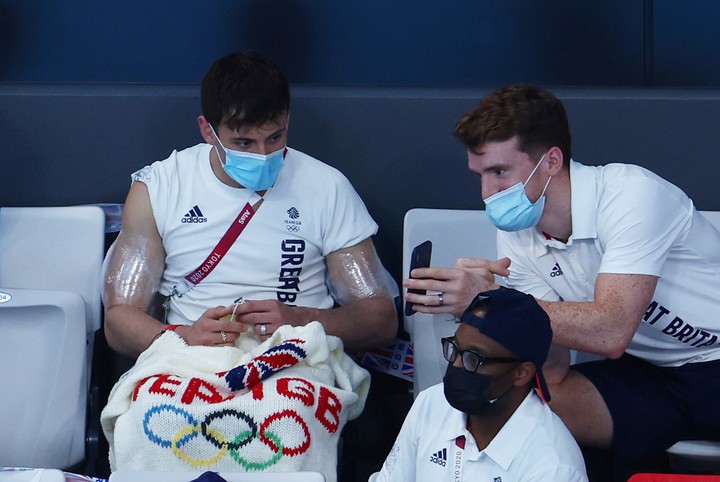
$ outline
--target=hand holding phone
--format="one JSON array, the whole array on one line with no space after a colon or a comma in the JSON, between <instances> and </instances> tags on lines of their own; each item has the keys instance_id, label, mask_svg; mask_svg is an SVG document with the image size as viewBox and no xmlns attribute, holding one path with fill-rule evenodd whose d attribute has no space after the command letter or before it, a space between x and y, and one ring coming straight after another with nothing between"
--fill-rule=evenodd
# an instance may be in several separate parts
<instances>
[{"instance_id":1,"label":"hand holding phone","mask_svg":"<svg viewBox=\"0 0 720 482\"><path fill-rule=\"evenodd\" d=\"M409 279L411 277L410 273L417 268L426 268L430 266L432 247L432 242L429 239L414 248L411 254L410 265L408 275ZM406 301L405 306L405 316L410 316L416 312L412 309L413 303ZM408 289L408 293L423 294L421 295L427 294L427 290Z\"/></svg>"}]
</instances>

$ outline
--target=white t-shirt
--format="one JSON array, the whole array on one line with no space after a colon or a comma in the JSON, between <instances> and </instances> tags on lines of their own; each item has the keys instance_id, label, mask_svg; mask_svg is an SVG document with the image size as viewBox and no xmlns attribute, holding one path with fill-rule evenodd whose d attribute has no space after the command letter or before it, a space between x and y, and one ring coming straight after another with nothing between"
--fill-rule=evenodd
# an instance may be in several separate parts
<instances>
[{"instance_id":1,"label":"white t-shirt","mask_svg":"<svg viewBox=\"0 0 720 482\"><path fill-rule=\"evenodd\" d=\"M587 481L584 461L580 449L564 424L532 390L486 448L480 451L467 428L467 416L449 405L444 395L442 382L421 392L410 409L392 449L385 461L376 482L454 482L458 481L553 482Z\"/></svg>"},{"instance_id":2,"label":"white t-shirt","mask_svg":"<svg viewBox=\"0 0 720 482\"><path fill-rule=\"evenodd\" d=\"M263 203L224 257L208 276L181 297L173 296L168 321L173 324L192 324L205 310L219 305L228 306L239 296L249 300L274 299L293 305L329 309L334 303L325 284L327 271L325 257L336 250L352 246L375 234L378 229L362 201L345 176L336 169L290 147L275 185L266 194ZM147 185L155 221L166 252L165 268L159 290L167 295L179 281L202 264L247 203L253 204L260 198L254 191L226 186L212 172L210 161L211 144L200 144L181 151L175 151L165 160L156 162L135 173L132 178Z\"/></svg>"},{"instance_id":3,"label":"white t-shirt","mask_svg":"<svg viewBox=\"0 0 720 482\"><path fill-rule=\"evenodd\" d=\"M595 283L598 273L654 275L659 279L652 301L626 352L660 366L678 366L688 363L719 359L718 338L720 334L720 234L694 207L692 202L680 189L640 166L617 164L594 167L571 162L570 169L571 187L572 235L566 244L550 238L534 227L516 232L498 231L498 256L512 259L507 285L546 301L593 301Z\"/></svg>"}]
</instances>

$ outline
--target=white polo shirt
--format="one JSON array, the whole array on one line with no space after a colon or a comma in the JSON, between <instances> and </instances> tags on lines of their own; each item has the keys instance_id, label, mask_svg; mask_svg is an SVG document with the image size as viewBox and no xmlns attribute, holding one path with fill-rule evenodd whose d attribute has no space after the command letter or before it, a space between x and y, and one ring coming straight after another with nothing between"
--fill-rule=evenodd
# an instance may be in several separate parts
<instances>
[{"instance_id":1,"label":"white polo shirt","mask_svg":"<svg viewBox=\"0 0 720 482\"><path fill-rule=\"evenodd\" d=\"M265 201L215 269L189 292L171 299L168 322L172 324L192 324L209 307L230 305L239 295L249 300L275 299L286 304L327 309L335 304L326 285L327 269L326 257L332 252L355 245L377 233L377 226L359 196L345 176L336 169L299 151L289 148L276 183L265 195ZM135 173L132 178L147 185L154 217L166 253L165 266L159 290L166 295L188 274L204 263L246 204L260 200L254 191L231 187L221 182L213 172L210 161L212 145L200 144L180 151L175 151L165 160L156 162Z\"/></svg>"},{"instance_id":2,"label":"white polo shirt","mask_svg":"<svg viewBox=\"0 0 720 482\"><path fill-rule=\"evenodd\" d=\"M473 437L467 429L467 415L449 406L445 398L442 382L421 392L410 409L393 447L383 465L376 482L436 482L477 481L500 482L546 482L587 481L584 461L579 448L564 424L532 390L484 451L479 450Z\"/></svg>"},{"instance_id":3,"label":"white polo shirt","mask_svg":"<svg viewBox=\"0 0 720 482\"><path fill-rule=\"evenodd\" d=\"M553 301L592 301L597 273L644 274L660 277L652 300L626 352L660 366L678 366L688 363L719 359L720 309L720 234L694 207L692 202L680 189L651 172L638 166L622 164L587 166L571 161L570 169L571 189L572 235L566 244L550 238L536 228L513 232L498 231L498 256L512 259L507 285L541 299Z\"/></svg>"}]
</instances>

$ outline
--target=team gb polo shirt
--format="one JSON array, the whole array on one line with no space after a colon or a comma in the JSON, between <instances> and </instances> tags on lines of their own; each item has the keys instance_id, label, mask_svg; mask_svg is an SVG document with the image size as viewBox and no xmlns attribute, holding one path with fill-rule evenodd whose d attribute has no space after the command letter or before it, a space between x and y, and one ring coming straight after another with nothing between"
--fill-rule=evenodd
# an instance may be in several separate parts
<instances>
[{"instance_id":1,"label":"team gb polo shirt","mask_svg":"<svg viewBox=\"0 0 720 482\"><path fill-rule=\"evenodd\" d=\"M611 164L604 166L587 166L571 161L570 169L571 191L572 235L566 244L552 239L534 227L516 232L498 232L498 256L512 259L507 285L548 301L592 301L598 273L657 275L659 280L652 300L626 352L661 366L678 366L691 362L719 359L720 316L717 295L720 291L720 234L694 207L692 202L680 189L644 168L625 164Z\"/></svg>"},{"instance_id":2,"label":"team gb polo shirt","mask_svg":"<svg viewBox=\"0 0 720 482\"><path fill-rule=\"evenodd\" d=\"M453 482L457 481L538 482L553 482L587 481L584 460L576 443L563 423L532 390L487 447L480 451L468 429L466 415L451 407L446 400L442 383L428 388L419 394L408 414L392 449L375 482Z\"/></svg>"}]
</instances>

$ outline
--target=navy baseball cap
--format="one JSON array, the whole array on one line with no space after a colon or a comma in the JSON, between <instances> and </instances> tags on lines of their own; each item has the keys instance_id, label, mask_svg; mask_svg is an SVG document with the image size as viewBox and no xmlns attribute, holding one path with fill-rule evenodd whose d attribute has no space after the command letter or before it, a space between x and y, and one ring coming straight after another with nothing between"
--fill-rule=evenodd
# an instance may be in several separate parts
<instances>
[{"instance_id":1,"label":"navy baseball cap","mask_svg":"<svg viewBox=\"0 0 720 482\"><path fill-rule=\"evenodd\" d=\"M460 321L476 328L483 334L496 341L522 360L534 362L536 369L536 385L543 400L549 402L550 396L541 367L546 360L552 340L552 330L547 313L542 309L533 296L508 288L501 288L496 290L484 292L477 295L463 314ZM483 305L486 309L484 317L475 316L471 311Z\"/></svg>"}]
</instances>

